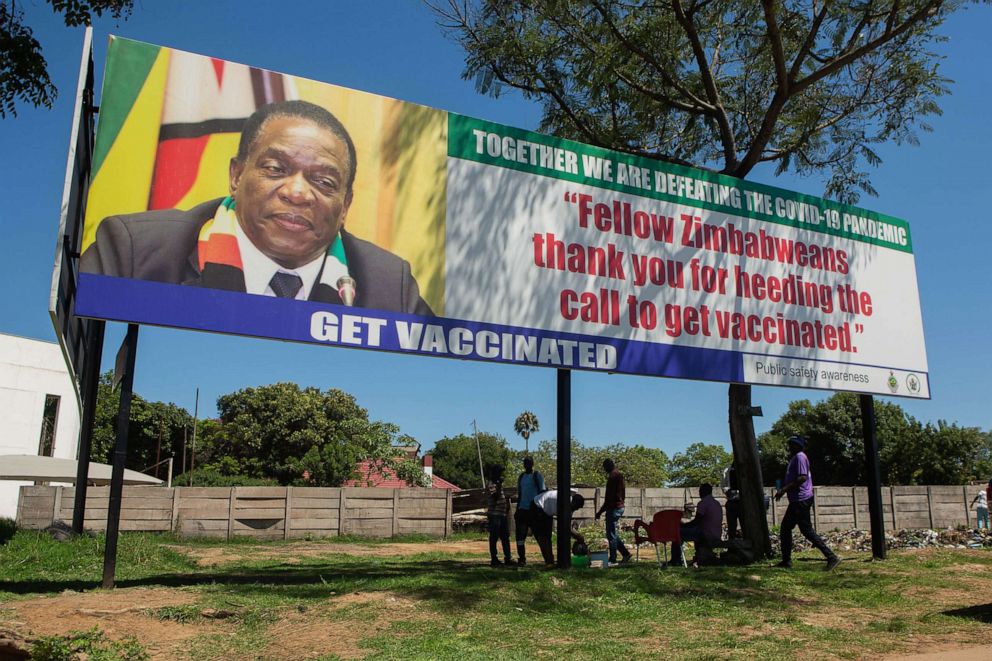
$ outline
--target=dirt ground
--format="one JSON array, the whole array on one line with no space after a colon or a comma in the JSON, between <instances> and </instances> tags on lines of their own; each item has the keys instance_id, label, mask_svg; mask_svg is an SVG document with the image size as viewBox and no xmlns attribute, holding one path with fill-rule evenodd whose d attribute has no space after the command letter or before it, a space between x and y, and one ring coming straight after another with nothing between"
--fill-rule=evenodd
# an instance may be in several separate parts
<instances>
[{"instance_id":1,"label":"dirt ground","mask_svg":"<svg viewBox=\"0 0 992 661\"><path fill-rule=\"evenodd\" d=\"M199 621L185 624L153 617L149 613L163 607L188 605L196 601L196 595L179 589L149 588L129 588L110 591L100 590L89 592L66 591L56 595L14 602L2 607L9 617L0 621L0 628L12 631L16 637L29 640L42 636L61 634L73 630L87 630L97 626L110 638L116 640L128 635L135 636L148 650L153 659L175 659L174 651L190 639L201 634L222 630L222 623Z\"/></svg>"},{"instance_id":2,"label":"dirt ground","mask_svg":"<svg viewBox=\"0 0 992 661\"><path fill-rule=\"evenodd\" d=\"M75 592L70 590L54 595L0 604L0 659L7 659L2 650L4 638L22 643L37 637L99 627L112 639L133 635L146 647L153 660L180 658L196 638L204 639L236 635L237 625L233 619L193 607L199 595L193 590L135 587L109 591ZM312 659L331 650L343 659L359 658L369 652L359 645L369 629L387 628L391 623L429 618L431 614L415 599L387 592L360 592L341 595L319 606L278 612L279 626L273 629L263 656L278 660ZM344 555L385 557L426 553L465 554L479 556L478 562L485 562L489 551L486 541L441 541L434 543L396 543L364 544L303 542L284 546L237 545L225 547L205 547L178 545L171 547L194 558L199 565L209 567L249 560L269 560L292 564L304 558ZM966 661L992 659L991 645L972 646L966 641L921 639L914 641L915 653L880 657L892 661ZM957 605L974 602L975 595L936 586L929 594L937 604ZM819 611L808 624L838 626L851 621L850 612ZM192 609L200 615L185 623L157 617L161 608ZM968 565L958 565L950 571L964 571ZM364 626L353 626L357 616ZM972 565L970 569L983 570L983 565Z\"/></svg>"},{"instance_id":3,"label":"dirt ground","mask_svg":"<svg viewBox=\"0 0 992 661\"><path fill-rule=\"evenodd\" d=\"M278 560L286 564L297 564L300 558L307 558L340 555L368 557L390 557L429 553L455 554L459 553L488 554L488 543L484 541L440 541L431 543L397 543L363 544L323 542L317 543L300 542L291 546L256 546L240 544L228 547L203 547L176 545L169 548L192 557L201 567L211 567L233 562L257 560ZM528 553L531 547L528 543Z\"/></svg>"}]
</instances>

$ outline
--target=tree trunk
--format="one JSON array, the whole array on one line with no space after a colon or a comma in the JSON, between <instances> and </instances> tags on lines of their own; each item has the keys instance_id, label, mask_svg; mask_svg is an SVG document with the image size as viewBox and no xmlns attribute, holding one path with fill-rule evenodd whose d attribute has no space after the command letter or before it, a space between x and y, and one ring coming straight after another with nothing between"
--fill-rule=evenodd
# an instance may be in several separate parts
<instances>
[{"instance_id":1,"label":"tree trunk","mask_svg":"<svg viewBox=\"0 0 992 661\"><path fill-rule=\"evenodd\" d=\"M734 463L740 486L741 518L744 538L749 542L757 560L771 555L771 547L763 495L763 479L751 412L751 386L740 384L729 384L729 425L734 457Z\"/></svg>"}]
</instances>

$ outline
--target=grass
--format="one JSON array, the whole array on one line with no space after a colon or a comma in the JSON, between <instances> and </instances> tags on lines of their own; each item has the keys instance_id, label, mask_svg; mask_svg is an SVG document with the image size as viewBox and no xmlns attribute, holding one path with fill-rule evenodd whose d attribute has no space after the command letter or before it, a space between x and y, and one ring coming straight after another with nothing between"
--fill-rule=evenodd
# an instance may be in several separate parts
<instances>
[{"instance_id":1,"label":"grass","mask_svg":"<svg viewBox=\"0 0 992 661\"><path fill-rule=\"evenodd\" d=\"M342 555L329 543L326 555L315 542L306 542L307 555L294 555L294 542L252 543L271 552L260 559L249 554L217 567L200 567L185 551L230 543L180 541L168 536L126 534L121 536L117 586L183 588L194 595L195 604L151 609L147 617L187 626L205 622L204 609L226 609L236 613L186 643L180 652L191 659L269 658L286 630L298 627L303 637L335 633L326 643L333 650L351 640L350 657L399 659L650 658L774 658L800 656L823 658L867 658L894 649L911 650L912 639L968 643L987 639L992 630L987 594L992 588L992 552L981 550L932 550L897 553L881 564L852 553L836 572L826 573L818 555L801 554L791 572L768 566L658 570L650 548L635 567L602 571L548 571L538 568L491 570L477 546L458 554L436 552L425 541L423 551L402 556ZM35 532L19 531L0 551L0 625L18 600L58 593L65 589L88 590L98 584L102 568L102 539L82 537L60 545Z\"/></svg>"}]
</instances>

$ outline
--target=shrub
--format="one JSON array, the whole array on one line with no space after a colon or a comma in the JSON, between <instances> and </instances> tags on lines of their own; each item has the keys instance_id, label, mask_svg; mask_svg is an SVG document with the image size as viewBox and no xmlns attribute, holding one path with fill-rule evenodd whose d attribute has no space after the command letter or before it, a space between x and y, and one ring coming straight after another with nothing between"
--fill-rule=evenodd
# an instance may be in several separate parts
<instances>
[{"instance_id":1,"label":"shrub","mask_svg":"<svg viewBox=\"0 0 992 661\"><path fill-rule=\"evenodd\" d=\"M151 658L142 645L133 636L127 636L118 641L111 640L98 627L85 631L71 631L63 635L41 637L33 643L30 658L40 661L74 661L80 658L85 658L89 661L146 661Z\"/></svg>"}]
</instances>

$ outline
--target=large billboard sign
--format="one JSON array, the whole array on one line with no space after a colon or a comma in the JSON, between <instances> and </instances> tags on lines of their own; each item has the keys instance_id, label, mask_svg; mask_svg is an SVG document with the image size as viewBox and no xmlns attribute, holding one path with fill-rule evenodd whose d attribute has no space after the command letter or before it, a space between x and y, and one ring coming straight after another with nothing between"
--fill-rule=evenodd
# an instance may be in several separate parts
<instances>
[{"instance_id":1,"label":"large billboard sign","mask_svg":"<svg viewBox=\"0 0 992 661\"><path fill-rule=\"evenodd\" d=\"M929 398L929 383L910 229L901 219L773 187L564 140L383 97L115 37L108 55L81 265L77 314L100 318L305 342L477 360L671 377L852 391Z\"/></svg>"}]
</instances>

